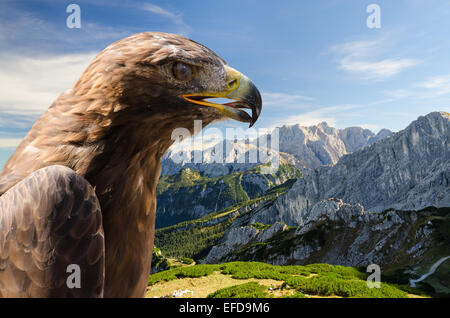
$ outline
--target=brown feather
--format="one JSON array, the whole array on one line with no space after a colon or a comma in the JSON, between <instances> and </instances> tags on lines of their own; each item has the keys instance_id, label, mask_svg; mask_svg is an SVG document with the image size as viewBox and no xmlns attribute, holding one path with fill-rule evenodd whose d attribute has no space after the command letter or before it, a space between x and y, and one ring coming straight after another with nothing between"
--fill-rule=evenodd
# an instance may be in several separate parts
<instances>
[{"instance_id":1,"label":"brown feather","mask_svg":"<svg viewBox=\"0 0 450 318\"><path fill-rule=\"evenodd\" d=\"M0 264L4 264L0 270L0 297L98 297L103 295L104 275L104 239L99 202L92 187L88 182L68 168L60 166L52 166L35 171L0 197ZM81 284L85 285L80 289L69 289L66 284L67 273L66 269L69 264L78 264L82 269ZM87 280L87 276L94 276L93 280ZM28 194L37 193L37 198ZM42 188L40 184L47 184Z\"/></svg>"}]
</instances>

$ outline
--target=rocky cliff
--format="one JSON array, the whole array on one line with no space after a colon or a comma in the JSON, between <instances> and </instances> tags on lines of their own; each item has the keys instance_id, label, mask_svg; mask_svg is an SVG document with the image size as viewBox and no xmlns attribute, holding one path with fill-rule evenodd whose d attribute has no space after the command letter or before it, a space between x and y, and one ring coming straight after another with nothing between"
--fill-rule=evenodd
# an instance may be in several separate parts
<instances>
[{"instance_id":1,"label":"rocky cliff","mask_svg":"<svg viewBox=\"0 0 450 318\"><path fill-rule=\"evenodd\" d=\"M450 155L449 144L450 140L449 119L449 113L436 112L419 118L403 130L351 154L345 155L334 166L323 166L314 170L303 178L299 179L288 193L277 200L271 208L261 211L253 216L253 221L269 224L279 221L285 222L289 225L303 225L305 216L309 214L318 202L331 198L338 198L349 204L360 204L367 210L378 212L392 208L403 210L419 210L428 206L443 207L450 207Z\"/></svg>"},{"instance_id":2,"label":"rocky cliff","mask_svg":"<svg viewBox=\"0 0 450 318\"><path fill-rule=\"evenodd\" d=\"M419 211L404 211L392 210L381 213L368 212L360 205L350 205L336 199L329 199L321 202L305 217L303 226L290 227L283 223L277 222L262 229L256 228L252 222L252 212L237 219L219 242L213 246L203 263L218 263L237 260L260 261L278 265L321 263L352 266L366 266L370 264L377 264L391 271L398 269L420 272L442 256L450 255L450 238L450 208L429 208Z\"/></svg>"},{"instance_id":3,"label":"rocky cliff","mask_svg":"<svg viewBox=\"0 0 450 318\"><path fill-rule=\"evenodd\" d=\"M317 125L306 127L298 125L288 126L281 127L279 133L280 138L279 143L280 151L293 155L300 167L309 168L316 168L323 165L335 164L343 155L351 153L391 135L393 133L386 129L382 129L377 135L369 130L358 127L351 127L343 129L337 129L329 126L325 121Z\"/></svg>"}]
</instances>

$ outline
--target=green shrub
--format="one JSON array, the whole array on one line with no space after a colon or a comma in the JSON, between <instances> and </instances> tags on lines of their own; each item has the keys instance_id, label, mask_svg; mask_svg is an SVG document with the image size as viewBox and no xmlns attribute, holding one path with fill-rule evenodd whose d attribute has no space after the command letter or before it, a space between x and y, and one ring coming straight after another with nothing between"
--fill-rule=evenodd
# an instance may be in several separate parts
<instances>
[{"instance_id":1,"label":"green shrub","mask_svg":"<svg viewBox=\"0 0 450 318\"><path fill-rule=\"evenodd\" d=\"M319 264L312 264L304 266L306 270L310 271L312 273L324 275L332 275L331 272L339 276L337 277L344 278L350 278L361 279L365 280L367 278L368 274L360 271L353 267L349 267L338 265L332 265L324 263Z\"/></svg>"},{"instance_id":2,"label":"green shrub","mask_svg":"<svg viewBox=\"0 0 450 318\"><path fill-rule=\"evenodd\" d=\"M256 282L250 282L244 284L232 286L227 288L220 289L212 293L207 296L209 298L269 298L270 296L266 291L267 287L263 286Z\"/></svg>"},{"instance_id":3,"label":"green shrub","mask_svg":"<svg viewBox=\"0 0 450 318\"><path fill-rule=\"evenodd\" d=\"M307 298L304 294L298 291L296 293L292 295L283 296L280 298Z\"/></svg>"},{"instance_id":4,"label":"green shrub","mask_svg":"<svg viewBox=\"0 0 450 318\"><path fill-rule=\"evenodd\" d=\"M202 264L188 267L181 267L173 268L169 270L150 275L149 281L148 285L153 285L159 282L164 281L168 281L180 278L188 277L193 278L205 276L212 274L215 270L216 271L220 270L218 265L206 265Z\"/></svg>"},{"instance_id":5,"label":"green shrub","mask_svg":"<svg viewBox=\"0 0 450 318\"><path fill-rule=\"evenodd\" d=\"M270 228L273 225L267 224L267 225L260 223L254 223L250 225L252 226L250 227L254 227L253 228L260 231Z\"/></svg>"},{"instance_id":6,"label":"green shrub","mask_svg":"<svg viewBox=\"0 0 450 318\"><path fill-rule=\"evenodd\" d=\"M189 265L195 262L194 261L194 260L190 258L184 257L183 256L180 260L181 263Z\"/></svg>"},{"instance_id":7,"label":"green shrub","mask_svg":"<svg viewBox=\"0 0 450 318\"><path fill-rule=\"evenodd\" d=\"M284 288L294 288L297 292L292 297L296 298L306 296L303 294L326 296L334 296L368 298L407 298L409 293L419 294L414 289L399 285L382 282L380 288L369 288L366 283L367 273L361 272L355 268L325 264L314 264L303 266L276 266L259 262L232 262L219 265L199 265L176 268L150 276L149 285L162 281L166 281L183 277L200 277L208 275L216 271L221 271L222 274L229 275L236 279L271 279L281 281ZM260 286L256 283L248 283L219 290L207 297L269 297L264 286ZM316 275L308 277L311 273Z\"/></svg>"},{"instance_id":8,"label":"green shrub","mask_svg":"<svg viewBox=\"0 0 450 318\"><path fill-rule=\"evenodd\" d=\"M407 293L394 286L388 284L382 283L380 288L369 288L367 285L365 280L345 280L332 275L320 275L310 278L306 278L298 276L296 277L290 277L285 281L288 285L295 288L303 293L324 296L331 296L333 295L345 297L370 298L407 298Z\"/></svg>"},{"instance_id":9,"label":"green shrub","mask_svg":"<svg viewBox=\"0 0 450 318\"><path fill-rule=\"evenodd\" d=\"M304 266L279 266L258 262L229 262L221 265L221 269L223 274L231 274L233 278L243 279L252 278L267 279L284 280L287 276L294 275L301 275L306 276L310 275L310 271Z\"/></svg>"}]
</instances>

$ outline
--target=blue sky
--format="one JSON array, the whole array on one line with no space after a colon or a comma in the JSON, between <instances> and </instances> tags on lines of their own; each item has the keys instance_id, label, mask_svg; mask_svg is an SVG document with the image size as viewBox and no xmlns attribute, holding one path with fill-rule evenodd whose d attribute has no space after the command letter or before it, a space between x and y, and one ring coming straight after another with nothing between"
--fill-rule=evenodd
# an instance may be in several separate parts
<instances>
[{"instance_id":1,"label":"blue sky","mask_svg":"<svg viewBox=\"0 0 450 318\"><path fill-rule=\"evenodd\" d=\"M398 132L419 116L438 110L450 111L450 40L450 2L433 0L359 1L334 0L308 1L269 1L255 0L199 1L118 1L114 0L84 1L35 1L3 0L0 5L0 122L0 168L34 122L63 90L71 87L92 58L110 43L128 35L143 31L162 31L182 34L206 45L223 57L229 64L252 78L263 94L264 108L256 127L270 127L286 124L309 125L324 121L335 127L361 126L376 131L384 127ZM81 6L81 29L69 29L66 25L67 15L66 8L71 2ZM371 29L366 26L367 6L373 3L378 4L381 10L381 29Z\"/></svg>"}]
</instances>

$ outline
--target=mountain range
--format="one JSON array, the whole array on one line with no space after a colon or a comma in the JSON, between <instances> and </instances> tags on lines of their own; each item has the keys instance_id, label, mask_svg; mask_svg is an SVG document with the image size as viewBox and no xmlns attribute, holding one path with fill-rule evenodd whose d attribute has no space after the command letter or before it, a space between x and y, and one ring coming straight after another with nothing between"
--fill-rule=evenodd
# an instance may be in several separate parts
<instances>
[{"instance_id":1,"label":"mountain range","mask_svg":"<svg viewBox=\"0 0 450 318\"><path fill-rule=\"evenodd\" d=\"M162 162L162 172L157 191L158 199L156 228L168 226L184 221L201 217L210 212L220 210L234 204L258 197L271 187L279 185L290 179L298 178L303 173L323 165L335 164L340 157L372 144L379 140L392 135L391 131L384 129L375 134L369 130L358 127L353 127L342 129L333 128L323 122L315 126L306 127L298 125L279 127L279 151L267 149L272 155L280 156L281 168L273 173L265 174L259 173L261 162L249 162L249 151L256 151L254 144L244 139L233 141L227 140L216 142L206 139L199 146L190 141L179 144L171 148L164 156ZM213 158L219 148L223 154L223 162L214 162ZM194 163L196 158L201 158L202 163ZM264 135L258 138L271 139Z\"/></svg>"},{"instance_id":2,"label":"mountain range","mask_svg":"<svg viewBox=\"0 0 450 318\"><path fill-rule=\"evenodd\" d=\"M279 154L284 161L294 164L299 168L316 168L323 165L334 164L344 155L351 153L393 134L390 130L382 129L376 134L369 130L358 127L352 127L341 129L331 127L325 122L312 126L304 126L296 125L279 127L279 150L268 149L267 151ZM206 139L199 146L189 141L176 145L167 151L162 160L162 175L170 175L178 173L185 166L199 171L203 174L212 177L229 174L235 172L247 170L264 162L250 163L248 159L249 152L255 148L255 144L245 139L240 139L233 141L227 139L217 142ZM223 149L223 162L215 163L211 158L217 148ZM200 163L194 163L194 156L198 156L202 159ZM258 139L267 139L265 134Z\"/></svg>"},{"instance_id":3,"label":"mountain range","mask_svg":"<svg viewBox=\"0 0 450 318\"><path fill-rule=\"evenodd\" d=\"M323 123L313 127L285 126L280 128L280 154L286 153L290 159L283 162L284 171L263 187L237 202L227 202L222 209L211 208L211 213L206 209L195 218L157 230L155 243L164 251L171 255L192 257L203 263L218 263L236 260L251 260L280 265L317 263L322 262L338 265L363 266L374 263L382 267L385 272L402 280L415 279L427 272L430 266L450 254L450 172L449 129L450 113L435 112L420 117L403 130L395 133L383 130L376 135L362 128L335 129ZM430 279L425 280L436 292L450 293L450 266L444 262ZM258 165L234 174L239 182L229 183L230 189L239 184L246 194L253 186L242 187L244 176L252 174L252 180L261 176ZM186 172L187 167L181 167L179 171L161 178L171 178L175 185L178 174ZM208 185L197 193L212 201L218 197L208 194ZM207 171L196 170L197 178L207 178ZM216 176L217 182L231 177L234 173ZM174 197L180 193L179 189L171 193ZM190 197L190 201L196 201L198 197ZM166 211L172 209L166 204Z\"/></svg>"}]
</instances>

